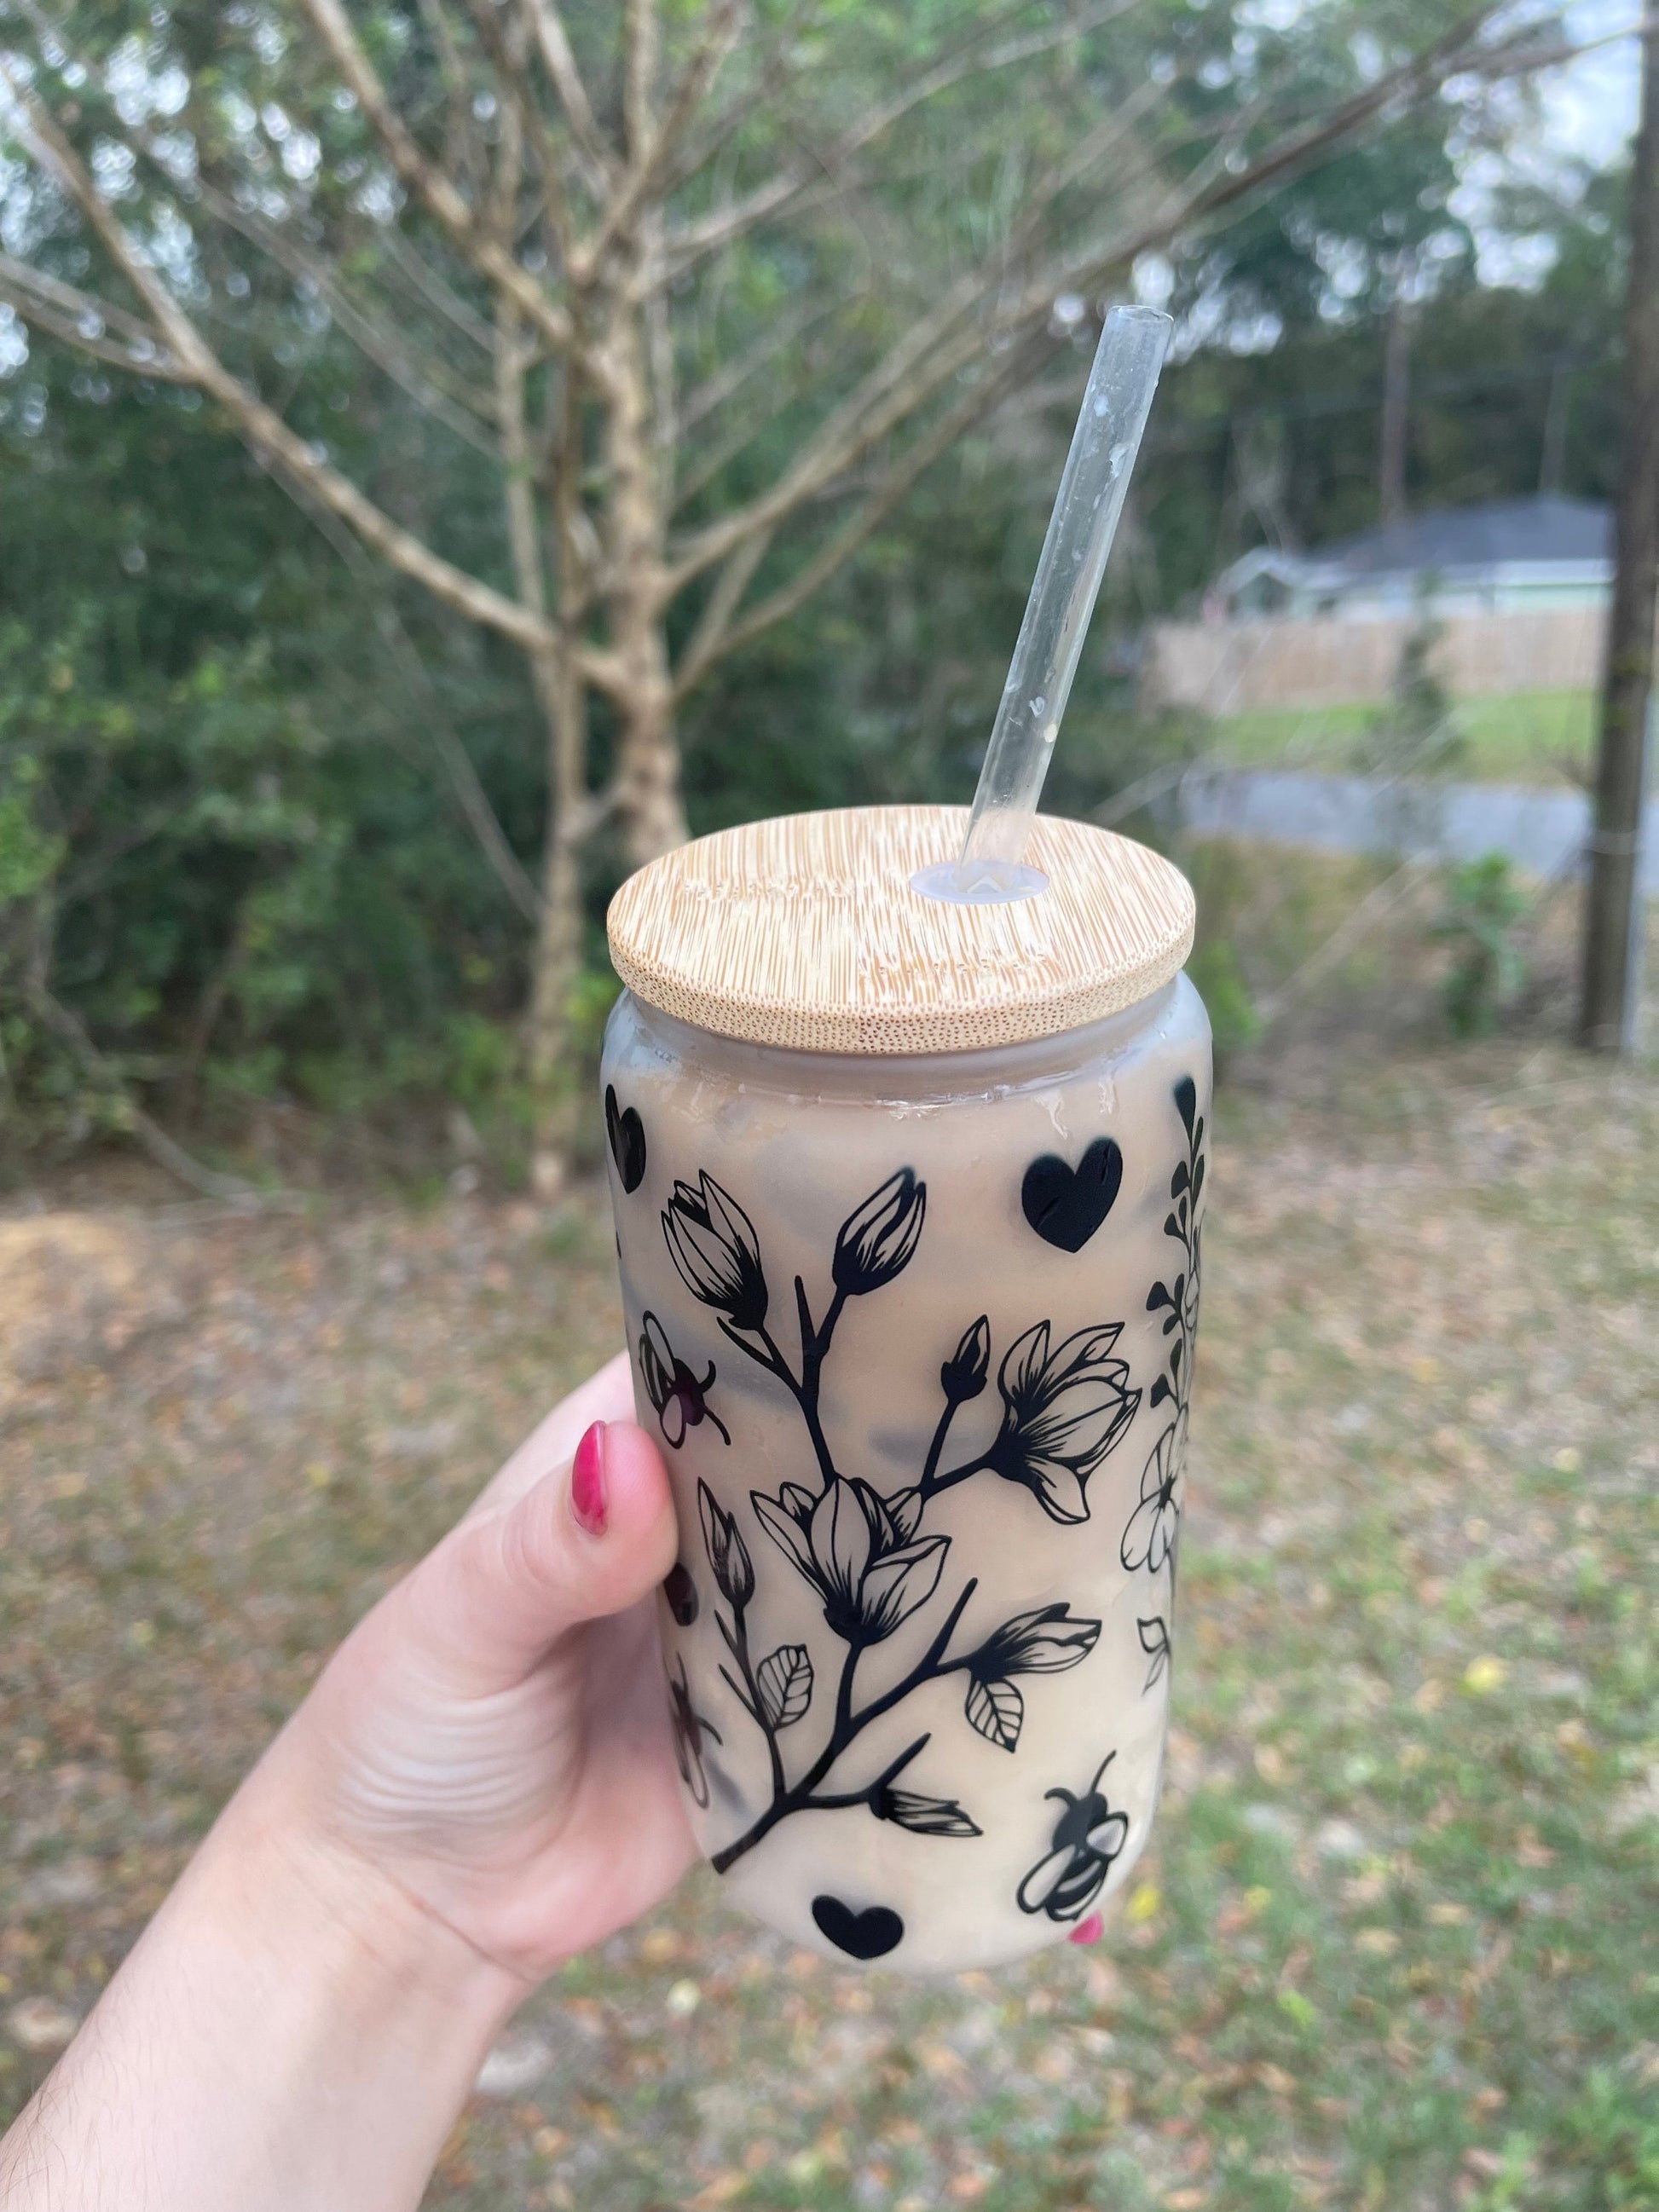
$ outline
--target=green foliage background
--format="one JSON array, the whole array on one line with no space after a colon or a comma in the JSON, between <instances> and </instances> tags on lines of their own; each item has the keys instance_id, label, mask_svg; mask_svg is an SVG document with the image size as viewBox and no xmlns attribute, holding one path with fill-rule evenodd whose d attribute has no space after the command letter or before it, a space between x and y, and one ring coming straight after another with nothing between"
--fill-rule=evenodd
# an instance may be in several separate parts
<instances>
[{"instance_id":1,"label":"green foliage background","mask_svg":"<svg viewBox=\"0 0 1659 2212\"><path fill-rule=\"evenodd\" d=\"M9 1172L62 1155L123 1119L129 1097L211 1146L267 1100L404 1130L459 1105L507 1158L514 1152L514 1021L523 998L528 931L464 823L434 738L441 724L464 745L518 854L533 875L543 832L539 750L522 670L513 656L379 571L350 566L190 393L121 382L40 342L0 383L0 1140ZM1188 340L1171 370L1050 789L1056 810L1085 813L1205 739L1191 721L1149 720L1134 708L1133 635L1145 617L1188 603L1219 564L1273 530L1314 544L1374 519L1382 315L1402 253L1432 260L1436 293L1416 337L1411 474L1425 504L1524 494L1537 488L1552 374L1568 379L1562 489L1597 497L1609 489L1619 292L1617 176L1499 210L1511 229L1551 239L1554 266L1532 290L1480 285L1469 229L1447 211L1456 175L1443 115L1429 113L1294 184L1170 269ZM694 829L797 807L969 794L1041 538L1092 333L1085 326L1069 367L942 463L852 568L794 619L720 670L683 718L686 785ZM336 456L389 501L437 514L462 558L482 554L494 492L484 465L362 370L338 337L311 330L307 406L323 412ZM601 843L592 854L586 1009L595 1030L606 1000L601 914L620 866ZM752 327L778 308L779 268L761 258L734 278L733 298ZM744 467L775 469L793 418L785 413ZM41 1018L46 981L86 1042ZM249 325L295 315L293 301L253 298ZM1256 494L1267 453L1273 512ZM1206 956L1237 994L1226 953Z\"/></svg>"}]
</instances>

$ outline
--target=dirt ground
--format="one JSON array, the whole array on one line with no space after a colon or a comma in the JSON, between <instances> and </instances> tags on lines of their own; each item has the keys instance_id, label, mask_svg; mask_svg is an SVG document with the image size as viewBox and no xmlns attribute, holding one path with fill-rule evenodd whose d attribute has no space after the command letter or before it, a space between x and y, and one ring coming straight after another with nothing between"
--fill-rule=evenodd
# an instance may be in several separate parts
<instances>
[{"instance_id":1,"label":"dirt ground","mask_svg":"<svg viewBox=\"0 0 1659 2212\"><path fill-rule=\"evenodd\" d=\"M731 1914L702 1874L647 1923L565 1971L493 2054L430 2192L433 2208L991 2208L991 2212L1350 2207L1366 2212L1659 2208L1659 1076L1516 1043L1407 1057L1306 1052L1220 1105L1177 1651L1174 1758L1158 1837L1103 1943L1012 1972L922 1985L836 1972ZM337 1203L305 1217L247 1218L188 1205L138 1176L61 1186L0 1219L0 2118L40 2080L228 1792L349 1622L447 1523L545 1403L611 1350L619 1331L608 1230L590 1193L550 1219L524 1202Z\"/></svg>"}]
</instances>

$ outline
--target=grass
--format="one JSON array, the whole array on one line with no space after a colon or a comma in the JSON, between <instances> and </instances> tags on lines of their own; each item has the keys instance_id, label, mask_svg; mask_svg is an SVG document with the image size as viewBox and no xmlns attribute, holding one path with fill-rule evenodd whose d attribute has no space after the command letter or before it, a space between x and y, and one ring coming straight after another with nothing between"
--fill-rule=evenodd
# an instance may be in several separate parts
<instances>
[{"instance_id":1,"label":"grass","mask_svg":"<svg viewBox=\"0 0 1659 2212\"><path fill-rule=\"evenodd\" d=\"M1468 780L1541 786L1575 781L1587 774L1593 753L1596 699L1589 691L1560 691L1460 701L1454 710L1466 744L1453 773ZM1238 765L1291 767L1340 771L1352 768L1357 744L1376 708L1361 704L1313 709L1260 708L1216 720L1212 736L1221 757Z\"/></svg>"},{"instance_id":2,"label":"grass","mask_svg":"<svg viewBox=\"0 0 1659 2212\"><path fill-rule=\"evenodd\" d=\"M1038 2212L1289 2212L1330 2205L1364 2212L1652 2212L1659 2204L1659 1078L1509 1042L1463 1054L1291 1053L1220 1109L1169 1782L1158 1831L1105 1942L1012 1972L921 1985L829 1968L728 1912L705 1873L647 1924L568 1968L521 2016L451 2142L428 2202L436 2212L547 2208ZM8 1224L0 1330L0 1672L9 1755L0 1764L0 2110L20 2103L108 1975L220 1802L350 1619L443 1527L538 1409L609 1348L617 1326L607 1230L586 1197L550 1225L531 1208L466 1200L256 1222L126 1202Z\"/></svg>"}]
</instances>

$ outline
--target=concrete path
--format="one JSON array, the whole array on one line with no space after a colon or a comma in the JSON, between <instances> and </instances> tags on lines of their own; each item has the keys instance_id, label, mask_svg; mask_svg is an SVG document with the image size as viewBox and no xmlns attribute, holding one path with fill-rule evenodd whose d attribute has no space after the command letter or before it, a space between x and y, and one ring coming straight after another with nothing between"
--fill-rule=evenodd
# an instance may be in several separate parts
<instances>
[{"instance_id":1,"label":"concrete path","mask_svg":"<svg viewBox=\"0 0 1659 2212\"><path fill-rule=\"evenodd\" d=\"M1189 769L1178 792L1182 823L1190 830L1338 853L1396 852L1405 855L1468 860L1501 852L1524 874L1547 881L1580 872L1589 823L1589 800L1583 792L1476 783L1413 786L1358 777L1265 770L1200 769ZM1644 824L1642 886L1646 896L1659 896L1659 801L1649 801Z\"/></svg>"}]
</instances>

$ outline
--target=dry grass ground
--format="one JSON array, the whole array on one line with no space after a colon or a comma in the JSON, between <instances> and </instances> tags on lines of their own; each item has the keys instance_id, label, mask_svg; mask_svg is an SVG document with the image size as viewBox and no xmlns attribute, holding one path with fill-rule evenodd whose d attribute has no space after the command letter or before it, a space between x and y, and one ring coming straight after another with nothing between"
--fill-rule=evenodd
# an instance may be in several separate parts
<instances>
[{"instance_id":1,"label":"dry grass ground","mask_svg":"<svg viewBox=\"0 0 1659 2212\"><path fill-rule=\"evenodd\" d=\"M705 1874L648 1923L570 1968L514 2025L450 2144L429 2202L447 2212L567 2205L621 2212L725 2205L1053 2212L1101 2208L1627 2212L1659 2206L1659 1079L1509 1043L1452 1056L1305 1058L1222 1103L1177 1661L1175 1758L1158 1839L1105 1942L1012 1972L920 1986L828 1969L727 1913ZM611 1349L618 1327L606 1227L586 1197L550 1223L522 1204L356 1205L307 1219L216 1216L100 1185L0 1221L0 2109L21 2102L109 1973L222 1800L349 1622L446 1523L542 1406Z\"/></svg>"}]
</instances>

